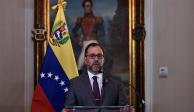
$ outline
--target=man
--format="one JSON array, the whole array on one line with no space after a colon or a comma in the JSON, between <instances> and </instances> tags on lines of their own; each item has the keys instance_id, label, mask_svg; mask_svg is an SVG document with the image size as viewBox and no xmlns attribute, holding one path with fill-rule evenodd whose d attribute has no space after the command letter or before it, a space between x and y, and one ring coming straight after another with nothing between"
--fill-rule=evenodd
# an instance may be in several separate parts
<instances>
[{"instance_id":1,"label":"man","mask_svg":"<svg viewBox=\"0 0 194 112\"><path fill-rule=\"evenodd\" d=\"M73 29L73 37L75 37L78 41L78 45L82 47L82 50L77 63L78 63L78 70L82 70L84 63L84 52L87 45L91 43L98 43L98 41L97 41L99 38L104 36L104 30L103 21L102 17L94 15L92 10L93 4L92 0L83 0L82 5L82 6L84 10L84 16L82 17L78 17L75 23L75 27Z\"/></svg>"},{"instance_id":2,"label":"man","mask_svg":"<svg viewBox=\"0 0 194 112\"><path fill-rule=\"evenodd\" d=\"M104 51L102 47L99 44L95 43L91 43L86 47L85 52L85 58L84 62L87 67L87 70L82 74L78 77L75 78L71 80L68 94L67 94L65 103L65 107L72 106L123 106L128 104L128 101L125 93L123 89L123 85L121 81L114 77L105 73L103 73L104 55ZM67 109L64 109L63 112L67 112Z\"/></svg>"}]
</instances>

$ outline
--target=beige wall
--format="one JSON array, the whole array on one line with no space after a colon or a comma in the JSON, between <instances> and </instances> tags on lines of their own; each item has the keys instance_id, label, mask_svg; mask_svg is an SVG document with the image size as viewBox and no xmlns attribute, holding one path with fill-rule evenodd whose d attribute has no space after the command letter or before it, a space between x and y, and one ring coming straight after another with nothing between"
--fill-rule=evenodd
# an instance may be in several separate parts
<instances>
[{"instance_id":1,"label":"beige wall","mask_svg":"<svg viewBox=\"0 0 194 112\"><path fill-rule=\"evenodd\" d=\"M30 0L13 0L9 1L1 0L0 3L0 15L1 13L0 22L0 35L1 33L0 39L1 37L0 46L0 79L0 111L3 112L21 112L28 111L29 109L31 92L32 90L32 83L33 79L30 80L31 76L33 73L33 66L31 66L33 62L32 59L33 57L30 52L34 52L30 49L34 48L32 46L30 30L31 30L33 21L33 2L30 2Z\"/></svg>"},{"instance_id":2,"label":"beige wall","mask_svg":"<svg viewBox=\"0 0 194 112\"><path fill-rule=\"evenodd\" d=\"M193 62L194 58L194 54L193 50L194 46L193 41L194 43L194 15L193 10L194 0L151 0L150 4L151 14L151 34L148 34L150 39L152 43L151 49L152 61L152 65L151 77L152 85L151 94L152 100L151 104L152 108L152 112L194 112L194 86L193 82L194 76L194 68L193 70L194 64ZM169 71L168 78L159 78L159 67L167 65Z\"/></svg>"},{"instance_id":3,"label":"beige wall","mask_svg":"<svg viewBox=\"0 0 194 112\"><path fill-rule=\"evenodd\" d=\"M146 26L147 35L145 48L146 88L146 112L194 112L194 84L192 84L194 77L194 72L193 65L194 55L193 51L194 45L194 16L193 9L194 1L190 0L145 0ZM0 112L30 112L30 106L33 89L33 43L31 37L31 31L33 24L33 0L13 0L10 2L4 0L0 2L0 31L1 35L0 48L1 53L0 58L0 108ZM159 78L159 66L167 66L169 69L169 76L166 78Z\"/></svg>"}]
</instances>

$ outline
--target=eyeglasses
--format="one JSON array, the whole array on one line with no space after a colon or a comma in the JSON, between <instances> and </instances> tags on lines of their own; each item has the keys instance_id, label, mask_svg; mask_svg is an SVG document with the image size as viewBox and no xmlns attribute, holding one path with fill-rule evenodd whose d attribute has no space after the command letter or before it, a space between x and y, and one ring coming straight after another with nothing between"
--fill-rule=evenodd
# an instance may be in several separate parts
<instances>
[{"instance_id":1,"label":"eyeglasses","mask_svg":"<svg viewBox=\"0 0 194 112\"><path fill-rule=\"evenodd\" d=\"M103 54L96 54L98 55L92 54L87 55L85 56L91 59L95 59L97 56L97 59L103 59L104 58Z\"/></svg>"},{"instance_id":2,"label":"eyeglasses","mask_svg":"<svg viewBox=\"0 0 194 112\"><path fill-rule=\"evenodd\" d=\"M85 5L84 7L91 7L91 5L87 4L89 5Z\"/></svg>"}]
</instances>

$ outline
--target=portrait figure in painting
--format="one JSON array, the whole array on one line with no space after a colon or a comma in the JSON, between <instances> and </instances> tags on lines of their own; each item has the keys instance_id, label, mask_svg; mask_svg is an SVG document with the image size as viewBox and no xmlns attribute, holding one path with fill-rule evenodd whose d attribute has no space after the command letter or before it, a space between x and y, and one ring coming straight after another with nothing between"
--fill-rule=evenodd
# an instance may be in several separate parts
<instances>
[{"instance_id":1,"label":"portrait figure in painting","mask_svg":"<svg viewBox=\"0 0 194 112\"><path fill-rule=\"evenodd\" d=\"M78 69L81 70L83 66L83 62L81 62L81 58L82 50L84 50L84 46L88 46L87 45L86 43L93 42L100 43L105 49L106 54L104 57L106 60L104 66L104 71L109 70L105 72L111 72L111 74L118 75L124 80L128 80L129 68L129 34L128 36L129 26L128 17L129 13L128 0L69 0L67 6L65 13L66 15L68 27L74 50L75 56L77 61Z\"/></svg>"},{"instance_id":2,"label":"portrait figure in painting","mask_svg":"<svg viewBox=\"0 0 194 112\"><path fill-rule=\"evenodd\" d=\"M80 55L79 55L77 63L78 70L82 70L82 69L84 65L84 52L87 45L91 43L98 43L100 39L104 37L104 31L103 18L100 16L95 16L92 9L93 8L93 4L92 0L83 0L82 5L83 10L84 12L83 16L79 17L76 18L75 24L73 28L72 29L72 35L73 37L76 41L76 43L81 49Z\"/></svg>"}]
</instances>

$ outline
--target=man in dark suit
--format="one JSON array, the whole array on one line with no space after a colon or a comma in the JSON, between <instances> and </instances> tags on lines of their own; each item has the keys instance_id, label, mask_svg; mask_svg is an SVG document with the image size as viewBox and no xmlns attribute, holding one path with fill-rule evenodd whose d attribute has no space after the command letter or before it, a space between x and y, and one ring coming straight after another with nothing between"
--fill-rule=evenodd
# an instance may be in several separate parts
<instances>
[{"instance_id":1,"label":"man in dark suit","mask_svg":"<svg viewBox=\"0 0 194 112\"><path fill-rule=\"evenodd\" d=\"M67 94L65 103L65 107L70 106L123 106L128 104L127 96L126 95L123 89L124 88L122 82L117 78L112 76L105 73L103 73L104 55L104 51L102 47L98 44L96 43L92 43L87 46L85 50L85 60L84 62L87 67L87 70L80 75L80 76L73 79L71 81L68 94ZM63 111L65 112L65 108Z\"/></svg>"}]
</instances>

